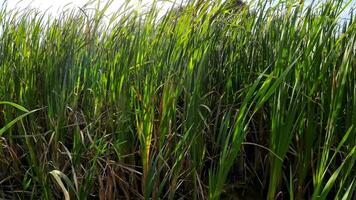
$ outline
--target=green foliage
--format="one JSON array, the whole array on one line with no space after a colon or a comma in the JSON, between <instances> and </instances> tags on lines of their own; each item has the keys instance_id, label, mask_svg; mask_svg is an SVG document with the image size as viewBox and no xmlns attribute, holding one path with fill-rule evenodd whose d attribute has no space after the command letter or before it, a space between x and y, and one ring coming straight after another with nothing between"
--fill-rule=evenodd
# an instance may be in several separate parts
<instances>
[{"instance_id":1,"label":"green foliage","mask_svg":"<svg viewBox=\"0 0 356 200\"><path fill-rule=\"evenodd\" d=\"M351 199L355 197L356 121L356 30L352 12L348 21L339 21L340 14L351 2L332 0L308 6L301 1L281 1L273 6L264 1L242 4L238 1L212 1L190 0L178 7L173 7L163 15L159 13L157 0L141 12L130 7L128 1L112 15L105 15L111 1L92 10L87 7L63 11L57 19L35 10L9 10L5 6L0 8L0 198L9 199L229 199L235 198L242 199Z\"/></svg>"}]
</instances>

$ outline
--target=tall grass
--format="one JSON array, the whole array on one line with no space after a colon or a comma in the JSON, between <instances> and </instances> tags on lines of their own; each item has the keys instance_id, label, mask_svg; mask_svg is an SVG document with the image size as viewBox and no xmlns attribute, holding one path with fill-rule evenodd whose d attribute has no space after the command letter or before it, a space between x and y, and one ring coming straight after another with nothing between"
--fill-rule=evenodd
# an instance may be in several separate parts
<instances>
[{"instance_id":1,"label":"tall grass","mask_svg":"<svg viewBox=\"0 0 356 200\"><path fill-rule=\"evenodd\" d=\"M302 1L279 2L271 7L266 1L253 2L254 6L233 1L190 1L174 6L163 15L159 13L157 1L140 13L124 4L115 14L107 15L108 3L93 11L87 7L64 11L56 19L35 10L10 10L3 6L0 13L0 198L9 199L238 199L350 199L355 198L356 120L356 28L352 12L349 20L339 21L340 14L352 1L332 0L305 6Z\"/></svg>"}]
</instances>

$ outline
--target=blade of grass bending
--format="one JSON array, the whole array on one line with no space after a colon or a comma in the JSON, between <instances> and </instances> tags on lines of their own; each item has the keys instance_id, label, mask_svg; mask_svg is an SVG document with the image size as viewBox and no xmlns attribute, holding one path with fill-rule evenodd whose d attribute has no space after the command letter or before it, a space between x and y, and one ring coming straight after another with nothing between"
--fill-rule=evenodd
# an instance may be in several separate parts
<instances>
[{"instance_id":1,"label":"blade of grass bending","mask_svg":"<svg viewBox=\"0 0 356 200\"><path fill-rule=\"evenodd\" d=\"M28 115L29 115L45 108L39 108L41 109L36 109L21 115L21 116L18 117L13 120L7 124L2 128L0 130L0 136L2 136L2 134L14 125L14 124Z\"/></svg>"},{"instance_id":2,"label":"blade of grass bending","mask_svg":"<svg viewBox=\"0 0 356 200\"><path fill-rule=\"evenodd\" d=\"M59 173L58 175L57 170L55 170L49 173L53 176L57 183L60 187L62 190L64 195L64 199L66 200L70 200L69 192L68 192L59 176Z\"/></svg>"},{"instance_id":3,"label":"blade of grass bending","mask_svg":"<svg viewBox=\"0 0 356 200\"><path fill-rule=\"evenodd\" d=\"M29 110L18 104L12 102L4 101L0 101L0 104L6 105L10 105L24 112L31 112Z\"/></svg>"}]
</instances>

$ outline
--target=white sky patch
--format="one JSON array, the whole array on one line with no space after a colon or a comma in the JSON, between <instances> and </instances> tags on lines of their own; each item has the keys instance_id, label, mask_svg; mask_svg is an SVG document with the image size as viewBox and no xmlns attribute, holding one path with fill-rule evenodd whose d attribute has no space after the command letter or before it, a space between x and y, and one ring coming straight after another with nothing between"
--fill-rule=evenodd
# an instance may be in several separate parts
<instances>
[{"instance_id":1,"label":"white sky patch","mask_svg":"<svg viewBox=\"0 0 356 200\"><path fill-rule=\"evenodd\" d=\"M15 9L24 10L32 8L32 9L36 9L42 12L45 11L53 16L58 16L64 9L68 9L82 7L90 1L88 0L0 0L0 7L6 2L8 9ZM130 1L131 5L138 9L148 5L154 1L152 0L113 0L108 10L108 14L117 11L125 2ZM350 6L341 14L341 18L347 18L351 10L356 8L356 0L351 0ZM161 8L161 12L163 13L173 5L166 0L162 0L158 3ZM98 0L94 0L90 7L96 8L95 7L97 4ZM101 0L101 5L103 6L107 0ZM305 0L306 4L310 4L311 0ZM256 0L243 0L248 2L255 1L256 3ZM350 0L344 0L345 3ZM179 2L183 0L176 0ZM326 1L324 0L318 0L321 1ZM170 0L171 1L175 0Z\"/></svg>"},{"instance_id":2,"label":"white sky patch","mask_svg":"<svg viewBox=\"0 0 356 200\"><path fill-rule=\"evenodd\" d=\"M0 6L6 5L7 9L10 10L14 9L21 10L35 9L41 12L45 12L53 16L57 16L64 10L76 8L81 8L90 2L93 2L85 8L96 8L99 1L101 8L106 4L107 0L74 0L0 0ZM112 0L112 2L107 10L107 14L112 13L120 9L126 2L130 2L131 7L139 10L149 6L154 1L150 0ZM163 1L158 1L159 3L157 4L161 11L164 12L170 8L171 8L173 4L167 1L163 3ZM122 7L120 11L123 11Z\"/></svg>"}]
</instances>

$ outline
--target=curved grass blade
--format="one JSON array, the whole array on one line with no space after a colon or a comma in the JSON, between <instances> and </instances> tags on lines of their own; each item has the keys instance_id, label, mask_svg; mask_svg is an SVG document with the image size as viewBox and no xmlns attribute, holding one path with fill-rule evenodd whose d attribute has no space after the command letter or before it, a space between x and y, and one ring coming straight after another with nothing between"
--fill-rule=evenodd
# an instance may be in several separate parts
<instances>
[{"instance_id":1,"label":"curved grass blade","mask_svg":"<svg viewBox=\"0 0 356 200\"><path fill-rule=\"evenodd\" d=\"M40 110L45 109L43 108L39 108L41 109L37 109L27 112L26 113L21 115L10 122L0 129L0 136L2 136L5 131L6 131L14 125L14 124L22 119L27 116Z\"/></svg>"},{"instance_id":2,"label":"curved grass blade","mask_svg":"<svg viewBox=\"0 0 356 200\"><path fill-rule=\"evenodd\" d=\"M9 105L18 109L24 112L31 112L29 110L18 104L12 102L4 101L0 101L0 104L7 105Z\"/></svg>"}]
</instances>

